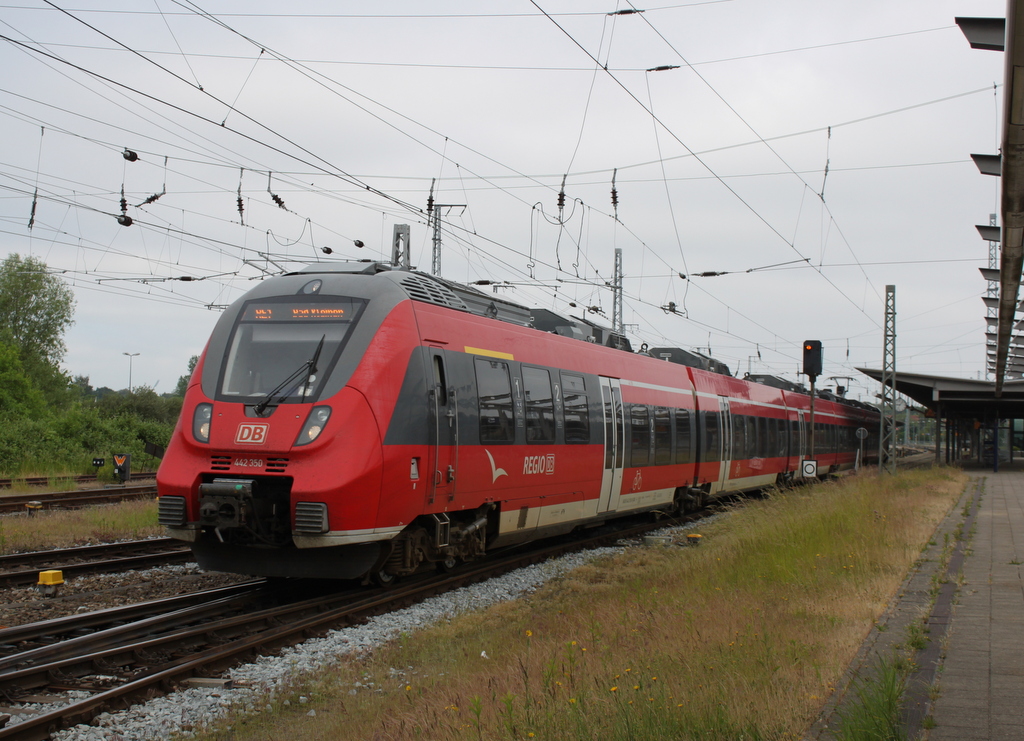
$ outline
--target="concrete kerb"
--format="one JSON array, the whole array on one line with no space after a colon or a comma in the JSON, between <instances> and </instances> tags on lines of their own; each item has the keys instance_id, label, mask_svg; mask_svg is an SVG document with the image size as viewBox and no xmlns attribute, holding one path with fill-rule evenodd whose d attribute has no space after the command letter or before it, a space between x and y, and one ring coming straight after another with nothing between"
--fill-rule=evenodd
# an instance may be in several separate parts
<instances>
[{"instance_id":1,"label":"concrete kerb","mask_svg":"<svg viewBox=\"0 0 1024 741\"><path fill-rule=\"evenodd\" d=\"M854 658L816 720L803 736L803 741L830 741L838 729L838 722L845 705L856 701L855 685L864 680L869 681L875 678L881 659L890 657L906 642L910 626L923 620L929 624L933 603L932 586L945 577L944 549L949 545L952 554L957 545L956 532L965 519L962 513L967 503L975 501L983 482L973 479L966 487L957 502L939 525L922 554L890 601L885 611L872 627ZM918 705L919 700L908 698L910 704ZM924 687L924 696L927 701L929 687ZM929 645L935 642L930 635Z\"/></svg>"}]
</instances>

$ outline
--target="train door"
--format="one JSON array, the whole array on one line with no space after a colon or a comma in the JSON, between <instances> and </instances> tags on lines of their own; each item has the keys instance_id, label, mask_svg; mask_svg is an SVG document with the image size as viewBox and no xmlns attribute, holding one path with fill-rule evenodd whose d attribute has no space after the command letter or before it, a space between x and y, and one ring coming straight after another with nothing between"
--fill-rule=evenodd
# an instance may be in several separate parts
<instances>
[{"instance_id":1,"label":"train door","mask_svg":"<svg viewBox=\"0 0 1024 741\"><path fill-rule=\"evenodd\" d=\"M619 379L601 377L600 381L604 419L604 437L605 445L604 468L597 512L616 511L621 489L623 470L623 451L625 443L625 432L620 384Z\"/></svg>"},{"instance_id":2,"label":"train door","mask_svg":"<svg viewBox=\"0 0 1024 741\"><path fill-rule=\"evenodd\" d=\"M457 401L455 387L450 381L445 361L445 353L442 349L431 348L430 357L432 380L431 396L433 405L434 429L433 471L428 489L430 503L437 501L447 503L454 500L456 489L456 474L458 466L458 426Z\"/></svg>"},{"instance_id":3,"label":"train door","mask_svg":"<svg viewBox=\"0 0 1024 741\"><path fill-rule=\"evenodd\" d=\"M711 493L726 490L732 461L732 442L733 434L731 413L729 400L725 397L718 397L719 403L720 433L718 437L720 468L717 483L712 484Z\"/></svg>"}]
</instances>

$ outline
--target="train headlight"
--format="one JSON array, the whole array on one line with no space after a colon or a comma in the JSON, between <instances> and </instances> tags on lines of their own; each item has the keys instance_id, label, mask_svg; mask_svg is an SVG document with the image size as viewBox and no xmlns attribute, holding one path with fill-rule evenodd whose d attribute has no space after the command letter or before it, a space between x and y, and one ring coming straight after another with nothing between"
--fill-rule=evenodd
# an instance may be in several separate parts
<instances>
[{"instance_id":1,"label":"train headlight","mask_svg":"<svg viewBox=\"0 0 1024 741\"><path fill-rule=\"evenodd\" d=\"M327 406L317 406L312 409L295 443L296 446L304 445L312 442L318 438L330 417L331 413L331 408Z\"/></svg>"},{"instance_id":2,"label":"train headlight","mask_svg":"<svg viewBox=\"0 0 1024 741\"><path fill-rule=\"evenodd\" d=\"M194 438L198 441L204 443L208 443L210 436L210 427L212 416L213 405L209 403L200 403L195 409L193 417L192 429Z\"/></svg>"}]
</instances>

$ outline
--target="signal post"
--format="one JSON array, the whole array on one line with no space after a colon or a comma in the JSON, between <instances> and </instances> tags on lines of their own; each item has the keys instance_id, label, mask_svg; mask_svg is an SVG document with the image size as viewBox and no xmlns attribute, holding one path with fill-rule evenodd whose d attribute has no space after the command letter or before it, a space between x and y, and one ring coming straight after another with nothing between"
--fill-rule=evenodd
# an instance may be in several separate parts
<instances>
[{"instance_id":1,"label":"signal post","mask_svg":"<svg viewBox=\"0 0 1024 741\"><path fill-rule=\"evenodd\" d=\"M808 376L810 383L810 432L809 459L814 462L815 454L815 384L817 376L822 373L822 342L815 340L808 340L803 343L803 359L804 373Z\"/></svg>"}]
</instances>

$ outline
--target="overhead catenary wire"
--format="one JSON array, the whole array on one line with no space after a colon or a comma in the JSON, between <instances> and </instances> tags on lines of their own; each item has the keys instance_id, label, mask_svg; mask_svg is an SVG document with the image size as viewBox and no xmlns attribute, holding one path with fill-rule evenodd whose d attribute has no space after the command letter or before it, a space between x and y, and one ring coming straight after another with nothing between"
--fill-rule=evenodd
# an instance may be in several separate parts
<instances>
[{"instance_id":1,"label":"overhead catenary wire","mask_svg":"<svg viewBox=\"0 0 1024 741\"><path fill-rule=\"evenodd\" d=\"M771 222L724 180L698 155L666 125L626 86L613 74L609 73L611 77L629 97L650 115L658 126L660 126L679 144L703 167L710 173L751 213L785 244L802 258L804 257L791 241L786 238ZM873 323L880 327L879 322L869 314L822 272L817 272L848 302ZM585 54L593 60L593 55L556 21L549 17L552 22ZM543 12L542 8L537 4L536 0L529 0L533 5Z\"/></svg>"},{"instance_id":2,"label":"overhead catenary wire","mask_svg":"<svg viewBox=\"0 0 1024 741\"><path fill-rule=\"evenodd\" d=\"M234 163L235 167L243 166L247 169L255 171L259 171L266 172L272 168L262 167L264 168L257 167L253 167L251 163ZM268 192L279 191L287 198L288 196L288 188L283 189L279 190L279 188L275 187L271 190L269 186L267 187ZM493 253L496 249L500 252L505 250L505 245L500 244L501 241L495 241L495 247L491 249ZM255 208L255 202L260 200L258 191L257 193L255 188L253 188L253 195L254 199L253 204L253 208ZM468 175L468 171L460 168L459 175L461 182L465 182L463 179L464 175ZM464 231L463 234L467 236L468 240L472 238L471 232L476 230L474 229L469 229L468 231ZM583 245L583 240L578 238L577 245L578 251ZM338 190L339 193L343 193L346 186L343 182ZM389 189L386 184L381 187L388 190L392 193L396 193L394 189ZM613 208L612 210L613 214L612 218L615 219L619 216L618 215ZM276 174L273 174L273 180L275 185L280 183L276 182ZM352 185L353 191L358 191L359 187L355 185ZM372 180L373 184L377 184L381 182L380 180ZM251 55L242 57L245 58L252 58ZM264 194L262 201L265 202L266 198ZM545 239L545 243L547 244L547 237L541 237ZM833 259L835 262L835 252L833 252ZM198 230L201 234L203 230L202 228ZM590 213L588 210L588 218L590 218ZM279 168L273 168L275 172ZM574 236L575 229L572 229L573 234ZM570 176L569 179L571 181L573 176ZM623 183L627 181L626 179L623 179ZM624 214L625 219L628 214ZM501 256L506 256L503 252ZM173 184L177 185L177 181ZM588 271L588 278L590 274ZM515 175L510 177L516 177ZM587 206L591 206L589 203ZM556 263L557 261L557 255L556 257ZM567 268L567 265L563 266ZM268 206L270 204L265 204ZM459 165L457 162L457 166ZM820 169L818 172L820 173ZM410 199L406 199L407 201Z\"/></svg>"}]
</instances>

